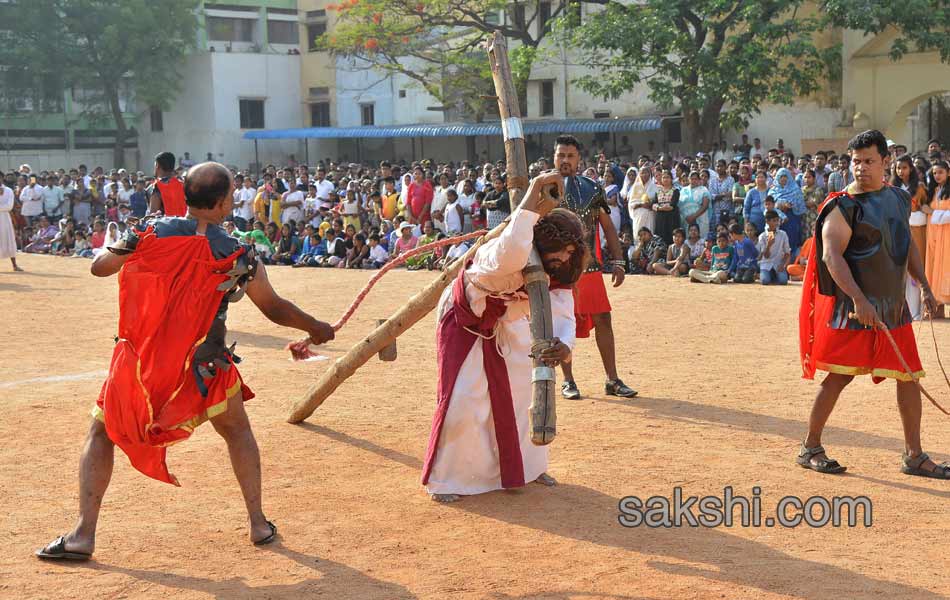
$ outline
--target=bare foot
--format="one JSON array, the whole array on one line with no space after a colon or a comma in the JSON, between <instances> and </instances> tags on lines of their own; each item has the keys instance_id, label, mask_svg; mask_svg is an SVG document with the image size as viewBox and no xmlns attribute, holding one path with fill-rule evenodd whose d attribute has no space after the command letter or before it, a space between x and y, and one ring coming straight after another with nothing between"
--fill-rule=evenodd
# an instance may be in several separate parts
<instances>
[{"instance_id":1,"label":"bare foot","mask_svg":"<svg viewBox=\"0 0 950 600\"><path fill-rule=\"evenodd\" d=\"M535 482L549 487L557 485L556 479L546 473L542 473L539 477L535 479Z\"/></svg>"},{"instance_id":2,"label":"bare foot","mask_svg":"<svg viewBox=\"0 0 950 600\"><path fill-rule=\"evenodd\" d=\"M461 496L456 494L431 494L430 496L431 500L441 503L450 503L455 502L461 499Z\"/></svg>"}]
</instances>

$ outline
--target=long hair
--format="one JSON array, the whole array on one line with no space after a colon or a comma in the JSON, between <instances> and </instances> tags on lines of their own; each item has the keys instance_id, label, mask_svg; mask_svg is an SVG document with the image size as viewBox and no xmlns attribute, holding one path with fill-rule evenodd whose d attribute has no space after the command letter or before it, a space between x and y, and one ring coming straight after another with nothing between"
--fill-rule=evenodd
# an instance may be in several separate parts
<instances>
[{"instance_id":1,"label":"long hair","mask_svg":"<svg viewBox=\"0 0 950 600\"><path fill-rule=\"evenodd\" d=\"M907 185L908 191L912 196L917 193L919 185L919 178L918 173L912 158L909 154L904 154L897 158L893 168L893 172L890 184L891 186L900 188L904 185L904 181L899 176L897 172L897 164L904 163L910 168L910 176Z\"/></svg>"},{"instance_id":2,"label":"long hair","mask_svg":"<svg viewBox=\"0 0 950 600\"><path fill-rule=\"evenodd\" d=\"M939 199L944 200L950 198L950 163L943 160L933 161L931 169L938 167L948 172L948 178L941 187ZM933 198L938 186L938 185L934 177L929 191L928 189L928 197Z\"/></svg>"},{"instance_id":3,"label":"long hair","mask_svg":"<svg viewBox=\"0 0 950 600\"><path fill-rule=\"evenodd\" d=\"M577 282L586 269L590 256L585 240L585 228L580 219L572 212L566 209L556 208L538 221L534 227L534 246L542 256L549 253L560 251L572 244L575 248L569 263L555 273L547 273L563 285L571 285Z\"/></svg>"}]
</instances>

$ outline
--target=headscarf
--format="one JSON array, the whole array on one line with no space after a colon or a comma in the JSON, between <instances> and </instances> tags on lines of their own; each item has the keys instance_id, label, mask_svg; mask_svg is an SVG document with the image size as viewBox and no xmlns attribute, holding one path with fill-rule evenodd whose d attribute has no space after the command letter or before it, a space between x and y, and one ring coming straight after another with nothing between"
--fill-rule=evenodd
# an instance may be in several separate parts
<instances>
[{"instance_id":1,"label":"headscarf","mask_svg":"<svg viewBox=\"0 0 950 600\"><path fill-rule=\"evenodd\" d=\"M781 168L777 172L772 185L768 192L775 200L776 204L784 203L788 203L795 206L804 206L804 194L788 168ZM783 175L787 177L787 182L785 186L781 186L780 181Z\"/></svg>"},{"instance_id":2,"label":"headscarf","mask_svg":"<svg viewBox=\"0 0 950 600\"><path fill-rule=\"evenodd\" d=\"M631 166L626 170L626 175L623 179L623 182L620 193L621 198L624 202L628 201L628 197L629 189L637 179L638 175L638 168ZM632 183L629 175L633 174Z\"/></svg>"}]
</instances>

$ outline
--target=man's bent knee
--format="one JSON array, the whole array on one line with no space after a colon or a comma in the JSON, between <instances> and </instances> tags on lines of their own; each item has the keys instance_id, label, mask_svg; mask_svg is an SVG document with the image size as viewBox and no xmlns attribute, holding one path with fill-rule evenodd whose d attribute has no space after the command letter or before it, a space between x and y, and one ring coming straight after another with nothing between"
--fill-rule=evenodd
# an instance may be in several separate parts
<instances>
[{"instance_id":1,"label":"man's bent knee","mask_svg":"<svg viewBox=\"0 0 950 600\"><path fill-rule=\"evenodd\" d=\"M240 393L228 399L228 405L226 411L212 418L211 422L217 433L226 439L245 434L250 431L250 424L243 406L243 399Z\"/></svg>"}]
</instances>

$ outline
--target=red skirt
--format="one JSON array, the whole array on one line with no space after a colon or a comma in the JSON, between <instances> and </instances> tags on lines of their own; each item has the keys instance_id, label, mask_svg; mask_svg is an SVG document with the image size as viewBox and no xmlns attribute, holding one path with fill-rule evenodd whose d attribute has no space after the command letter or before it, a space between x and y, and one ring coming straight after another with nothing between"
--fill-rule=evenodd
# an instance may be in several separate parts
<instances>
[{"instance_id":1,"label":"red skirt","mask_svg":"<svg viewBox=\"0 0 950 600\"><path fill-rule=\"evenodd\" d=\"M589 272L581 276L574 288L574 310L576 322L576 338L588 338L593 327L593 315L612 312L604 282L604 275L599 272Z\"/></svg>"},{"instance_id":2,"label":"red skirt","mask_svg":"<svg viewBox=\"0 0 950 600\"><path fill-rule=\"evenodd\" d=\"M873 383L879 383L888 378L904 381L913 381L912 375L906 372L884 332L877 329L852 330L848 329L832 329L826 324L831 320L835 301L834 297L820 294L817 289L816 259L816 248L811 246L804 279L800 313L800 344L803 378L813 379L816 369L832 373L847 375L871 375ZM889 331L911 370L918 378L925 375L921 365L912 325L910 323Z\"/></svg>"}]
</instances>

